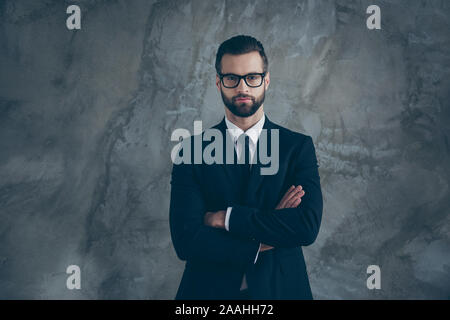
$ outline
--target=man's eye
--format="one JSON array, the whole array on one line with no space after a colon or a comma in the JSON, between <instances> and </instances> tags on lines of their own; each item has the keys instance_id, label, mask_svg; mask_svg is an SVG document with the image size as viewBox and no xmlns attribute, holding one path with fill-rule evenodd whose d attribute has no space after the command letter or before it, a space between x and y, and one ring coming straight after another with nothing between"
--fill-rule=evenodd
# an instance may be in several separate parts
<instances>
[{"instance_id":1,"label":"man's eye","mask_svg":"<svg viewBox=\"0 0 450 320\"><path fill-rule=\"evenodd\" d=\"M228 80L232 81L236 80L236 77L232 76L226 76L225 79Z\"/></svg>"},{"instance_id":2,"label":"man's eye","mask_svg":"<svg viewBox=\"0 0 450 320\"><path fill-rule=\"evenodd\" d=\"M255 80L257 77L253 75L251 75L246 77L248 78L246 79L251 80Z\"/></svg>"}]
</instances>

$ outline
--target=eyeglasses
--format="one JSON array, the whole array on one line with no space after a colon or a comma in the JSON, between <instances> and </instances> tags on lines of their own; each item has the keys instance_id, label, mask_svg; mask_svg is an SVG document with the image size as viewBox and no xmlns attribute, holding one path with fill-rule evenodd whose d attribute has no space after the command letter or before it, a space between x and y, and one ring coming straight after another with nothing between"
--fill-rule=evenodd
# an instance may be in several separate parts
<instances>
[{"instance_id":1,"label":"eyeglasses","mask_svg":"<svg viewBox=\"0 0 450 320\"><path fill-rule=\"evenodd\" d=\"M247 74L242 76L229 73L231 74L219 74L220 79L222 83L225 88L236 88L239 84L241 79L245 79L244 80L247 85L248 86L252 88L260 87L262 85L264 77L265 77L266 73L253 73Z\"/></svg>"}]
</instances>

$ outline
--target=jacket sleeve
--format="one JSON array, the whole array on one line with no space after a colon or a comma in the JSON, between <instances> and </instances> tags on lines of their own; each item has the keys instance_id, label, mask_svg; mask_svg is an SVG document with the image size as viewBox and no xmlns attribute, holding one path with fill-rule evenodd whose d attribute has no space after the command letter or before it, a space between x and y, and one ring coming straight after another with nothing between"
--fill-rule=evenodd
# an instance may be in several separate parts
<instances>
[{"instance_id":1,"label":"jacket sleeve","mask_svg":"<svg viewBox=\"0 0 450 320\"><path fill-rule=\"evenodd\" d=\"M214 262L222 265L226 264L240 268L246 268L248 264L252 264L259 249L259 242L251 239L244 239L228 232L225 230L211 227L204 225L203 219L206 212L205 204L199 183L194 173L194 165L186 164L174 164L173 167L171 181L171 192L169 220L170 224L171 237L177 256L182 260L192 260Z\"/></svg>"},{"instance_id":2,"label":"jacket sleeve","mask_svg":"<svg viewBox=\"0 0 450 320\"><path fill-rule=\"evenodd\" d=\"M303 144L294 161L294 168L292 181L289 185L302 185L305 193L300 204L295 208L288 208L277 210L269 208L264 208L260 209L237 205L233 207L229 222L229 232L235 234L260 241L263 243L276 247L287 247L308 246L314 242L318 234L320 226L323 208L323 201L320 183L320 179L314 145L311 137L307 136L304 140ZM280 201L286 190L284 190L278 201Z\"/></svg>"}]
</instances>

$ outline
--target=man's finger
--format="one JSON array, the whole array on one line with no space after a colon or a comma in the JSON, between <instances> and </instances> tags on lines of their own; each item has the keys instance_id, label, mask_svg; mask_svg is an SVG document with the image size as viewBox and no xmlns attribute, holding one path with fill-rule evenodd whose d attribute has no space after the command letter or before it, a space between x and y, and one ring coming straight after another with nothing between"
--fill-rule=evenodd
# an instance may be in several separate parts
<instances>
[{"instance_id":1,"label":"man's finger","mask_svg":"<svg viewBox=\"0 0 450 320\"><path fill-rule=\"evenodd\" d=\"M293 208L295 208L300 204L302 199L301 198L300 196L292 205Z\"/></svg>"},{"instance_id":2,"label":"man's finger","mask_svg":"<svg viewBox=\"0 0 450 320\"><path fill-rule=\"evenodd\" d=\"M287 191L284 195L283 197L278 204L275 209L280 209L284 208L287 196L289 195L291 191L295 189L295 187L293 184Z\"/></svg>"},{"instance_id":3,"label":"man's finger","mask_svg":"<svg viewBox=\"0 0 450 320\"><path fill-rule=\"evenodd\" d=\"M302 192L304 192L301 188L301 186L298 187L294 189L296 190L293 192L292 193L288 199L286 200L285 205L286 206L290 204L294 201L296 200L297 196L302 195Z\"/></svg>"},{"instance_id":4,"label":"man's finger","mask_svg":"<svg viewBox=\"0 0 450 320\"><path fill-rule=\"evenodd\" d=\"M286 198L286 200L288 200L292 198L294 196L299 192L302 190L302 186L300 185L296 187L292 190L291 190Z\"/></svg>"},{"instance_id":5,"label":"man's finger","mask_svg":"<svg viewBox=\"0 0 450 320\"><path fill-rule=\"evenodd\" d=\"M302 190L299 192L287 202L286 207L291 208L291 207L295 207L299 204L295 205L295 203L304 196L305 192L306 191Z\"/></svg>"},{"instance_id":6,"label":"man's finger","mask_svg":"<svg viewBox=\"0 0 450 320\"><path fill-rule=\"evenodd\" d=\"M298 186L294 188L291 187L287 192L283 198L280 203L283 206L281 207L285 207L287 202L297 193L302 189L302 186Z\"/></svg>"},{"instance_id":7,"label":"man's finger","mask_svg":"<svg viewBox=\"0 0 450 320\"><path fill-rule=\"evenodd\" d=\"M280 203L284 202L289 195L295 188L295 187L293 184L287 191L284 195L280 202Z\"/></svg>"}]
</instances>

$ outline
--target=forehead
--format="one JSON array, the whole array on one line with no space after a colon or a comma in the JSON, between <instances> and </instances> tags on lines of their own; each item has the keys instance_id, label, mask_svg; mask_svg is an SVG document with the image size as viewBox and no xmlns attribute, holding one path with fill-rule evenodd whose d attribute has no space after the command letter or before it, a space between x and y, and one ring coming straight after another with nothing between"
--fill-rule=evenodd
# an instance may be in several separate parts
<instances>
[{"instance_id":1,"label":"forehead","mask_svg":"<svg viewBox=\"0 0 450 320\"><path fill-rule=\"evenodd\" d=\"M258 51L253 51L248 53L237 55L226 54L222 57L221 64L223 74L230 73L241 75L252 73L263 73L263 60Z\"/></svg>"}]
</instances>

